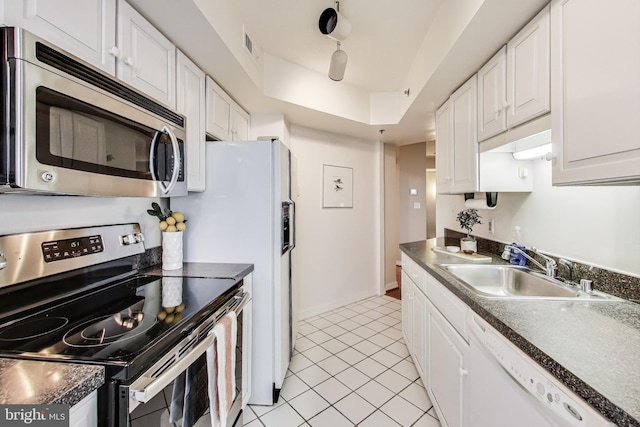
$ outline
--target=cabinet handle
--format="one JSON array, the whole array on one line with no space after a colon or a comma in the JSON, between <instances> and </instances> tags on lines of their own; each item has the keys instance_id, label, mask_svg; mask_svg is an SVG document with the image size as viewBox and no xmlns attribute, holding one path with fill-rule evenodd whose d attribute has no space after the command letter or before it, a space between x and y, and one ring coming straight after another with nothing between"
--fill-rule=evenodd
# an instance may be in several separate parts
<instances>
[{"instance_id":1,"label":"cabinet handle","mask_svg":"<svg viewBox=\"0 0 640 427\"><path fill-rule=\"evenodd\" d=\"M507 101L505 101L503 105L503 110L506 110L510 108L510 103Z\"/></svg>"},{"instance_id":2,"label":"cabinet handle","mask_svg":"<svg viewBox=\"0 0 640 427\"><path fill-rule=\"evenodd\" d=\"M464 376L468 375L468 370L467 370L460 368L459 367L459 372L460 376Z\"/></svg>"},{"instance_id":3,"label":"cabinet handle","mask_svg":"<svg viewBox=\"0 0 640 427\"><path fill-rule=\"evenodd\" d=\"M113 46L108 50L108 54L109 54L114 57L119 58L120 56L120 51L118 47L117 46Z\"/></svg>"},{"instance_id":4,"label":"cabinet handle","mask_svg":"<svg viewBox=\"0 0 640 427\"><path fill-rule=\"evenodd\" d=\"M134 62L132 58L131 57L127 57L122 61L127 65L132 67L134 66Z\"/></svg>"}]
</instances>

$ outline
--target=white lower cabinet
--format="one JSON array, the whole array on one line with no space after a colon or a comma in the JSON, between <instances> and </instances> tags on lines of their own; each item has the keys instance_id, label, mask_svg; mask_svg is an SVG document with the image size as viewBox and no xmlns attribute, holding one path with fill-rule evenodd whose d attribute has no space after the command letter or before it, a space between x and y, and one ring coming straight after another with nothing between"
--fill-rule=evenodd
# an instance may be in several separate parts
<instances>
[{"instance_id":1,"label":"white lower cabinet","mask_svg":"<svg viewBox=\"0 0 640 427\"><path fill-rule=\"evenodd\" d=\"M456 331L440 312L429 302L428 319L428 333L427 344L429 364L427 374L427 390L435 408L442 425L450 427L459 427L467 425L466 414L468 387L467 381L468 375L469 345Z\"/></svg>"},{"instance_id":2,"label":"white lower cabinet","mask_svg":"<svg viewBox=\"0 0 640 427\"><path fill-rule=\"evenodd\" d=\"M465 325L465 320L468 307L457 297L406 255L402 253L402 329L406 344L443 427L472 427L467 419L468 409L468 379L469 347Z\"/></svg>"},{"instance_id":3,"label":"white lower cabinet","mask_svg":"<svg viewBox=\"0 0 640 427\"><path fill-rule=\"evenodd\" d=\"M418 290L414 284L414 296L412 300L412 338L412 353L416 369L422 378L425 379L427 360L427 310L427 298L422 291Z\"/></svg>"},{"instance_id":4,"label":"white lower cabinet","mask_svg":"<svg viewBox=\"0 0 640 427\"><path fill-rule=\"evenodd\" d=\"M97 391L94 391L87 396L71 408L69 414L69 427L97 427L98 424L97 419Z\"/></svg>"},{"instance_id":5,"label":"white lower cabinet","mask_svg":"<svg viewBox=\"0 0 640 427\"><path fill-rule=\"evenodd\" d=\"M402 330L406 344L413 359L416 368L424 382L425 377L426 357L426 338L427 340L426 328L427 324L426 319L427 299L425 295L411 279L404 270L402 273L402 287L401 291L402 303Z\"/></svg>"}]
</instances>

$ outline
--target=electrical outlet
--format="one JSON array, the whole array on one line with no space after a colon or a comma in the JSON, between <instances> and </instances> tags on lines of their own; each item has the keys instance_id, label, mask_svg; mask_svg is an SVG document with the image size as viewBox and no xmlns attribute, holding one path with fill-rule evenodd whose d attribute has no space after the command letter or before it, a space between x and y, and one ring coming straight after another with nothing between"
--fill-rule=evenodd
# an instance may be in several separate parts
<instances>
[{"instance_id":1,"label":"electrical outlet","mask_svg":"<svg viewBox=\"0 0 640 427\"><path fill-rule=\"evenodd\" d=\"M494 234L495 230L495 226L494 219L490 219L488 222L488 230L490 234Z\"/></svg>"}]
</instances>

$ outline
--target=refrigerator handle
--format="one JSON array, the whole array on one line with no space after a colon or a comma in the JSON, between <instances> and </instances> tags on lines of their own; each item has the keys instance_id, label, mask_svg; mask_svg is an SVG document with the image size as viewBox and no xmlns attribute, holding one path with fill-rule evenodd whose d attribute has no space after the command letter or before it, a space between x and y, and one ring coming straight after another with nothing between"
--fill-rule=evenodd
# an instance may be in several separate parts
<instances>
[{"instance_id":1,"label":"refrigerator handle","mask_svg":"<svg viewBox=\"0 0 640 427\"><path fill-rule=\"evenodd\" d=\"M291 241L290 245L289 250L293 250L295 248L296 244L296 235L295 214L296 216L295 207L295 203L292 199L288 199L288 203L291 208L290 223Z\"/></svg>"}]
</instances>

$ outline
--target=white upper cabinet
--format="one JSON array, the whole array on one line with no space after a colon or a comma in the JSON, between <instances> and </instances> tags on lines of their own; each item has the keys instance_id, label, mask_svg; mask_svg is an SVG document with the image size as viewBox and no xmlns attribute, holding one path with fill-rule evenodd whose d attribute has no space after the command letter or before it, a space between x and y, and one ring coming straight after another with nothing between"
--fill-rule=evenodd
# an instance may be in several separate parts
<instances>
[{"instance_id":1,"label":"white upper cabinet","mask_svg":"<svg viewBox=\"0 0 640 427\"><path fill-rule=\"evenodd\" d=\"M449 99L436 111L436 184L438 194L449 194L451 187L451 183L453 179L453 157L451 152L453 145L453 123L451 113L451 104Z\"/></svg>"},{"instance_id":2,"label":"white upper cabinet","mask_svg":"<svg viewBox=\"0 0 640 427\"><path fill-rule=\"evenodd\" d=\"M206 133L219 140L226 141L231 141L248 140L250 124L249 114L244 111L228 94L209 77L206 78Z\"/></svg>"},{"instance_id":3,"label":"white upper cabinet","mask_svg":"<svg viewBox=\"0 0 640 427\"><path fill-rule=\"evenodd\" d=\"M187 118L186 141L187 187L189 191L205 191L205 85L205 73L180 51L177 51L177 110Z\"/></svg>"},{"instance_id":4,"label":"white upper cabinet","mask_svg":"<svg viewBox=\"0 0 640 427\"><path fill-rule=\"evenodd\" d=\"M116 47L116 0L62 0L52 1L30 0L9 0L4 3L4 25L21 27L31 32L110 74L115 75L117 51Z\"/></svg>"},{"instance_id":5,"label":"white upper cabinet","mask_svg":"<svg viewBox=\"0 0 640 427\"><path fill-rule=\"evenodd\" d=\"M238 106L236 106L233 117L232 128L232 136L233 140L243 141L244 140L249 140L250 118L249 114Z\"/></svg>"},{"instance_id":6,"label":"white upper cabinet","mask_svg":"<svg viewBox=\"0 0 640 427\"><path fill-rule=\"evenodd\" d=\"M211 78L207 76L206 81L206 132L217 139L224 141L232 140L231 129L233 101Z\"/></svg>"},{"instance_id":7,"label":"white upper cabinet","mask_svg":"<svg viewBox=\"0 0 640 427\"><path fill-rule=\"evenodd\" d=\"M550 44L549 7L546 7L484 65L478 72L478 141L483 141L550 111Z\"/></svg>"},{"instance_id":8,"label":"white upper cabinet","mask_svg":"<svg viewBox=\"0 0 640 427\"><path fill-rule=\"evenodd\" d=\"M637 21L640 16L640 2L636 0L554 0L551 4L552 125L553 161L552 179L553 185L636 182L640 181L640 26Z\"/></svg>"},{"instance_id":9,"label":"white upper cabinet","mask_svg":"<svg viewBox=\"0 0 640 427\"><path fill-rule=\"evenodd\" d=\"M549 7L547 6L514 37L507 45L507 97L508 101L507 116L507 127L509 128L529 120L549 111L550 107L550 28Z\"/></svg>"},{"instance_id":10,"label":"white upper cabinet","mask_svg":"<svg viewBox=\"0 0 640 427\"><path fill-rule=\"evenodd\" d=\"M476 134L477 120L477 76L475 75L451 95L449 99L436 113L436 164L436 173L437 193L443 194L472 192L476 191L477 181L477 164L478 146Z\"/></svg>"},{"instance_id":11,"label":"white upper cabinet","mask_svg":"<svg viewBox=\"0 0 640 427\"><path fill-rule=\"evenodd\" d=\"M124 0L118 0L118 43L120 58L117 64L117 77L172 108L176 108L176 49L174 45Z\"/></svg>"},{"instance_id":12,"label":"white upper cabinet","mask_svg":"<svg viewBox=\"0 0 640 427\"><path fill-rule=\"evenodd\" d=\"M448 152L453 155L453 171L450 192L455 193L472 192L476 190L477 182L477 157L478 153L477 132L477 78L476 74L450 96L453 125L453 149Z\"/></svg>"},{"instance_id":13,"label":"white upper cabinet","mask_svg":"<svg viewBox=\"0 0 640 427\"><path fill-rule=\"evenodd\" d=\"M506 130L507 123L505 110L508 103L506 97L506 54L507 48L505 45L493 58L478 71L478 140L482 141Z\"/></svg>"}]
</instances>

